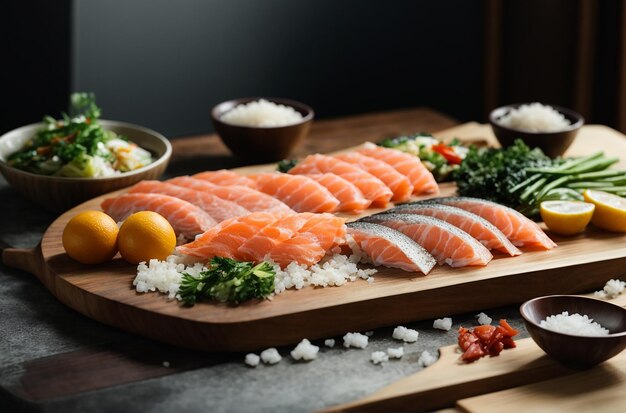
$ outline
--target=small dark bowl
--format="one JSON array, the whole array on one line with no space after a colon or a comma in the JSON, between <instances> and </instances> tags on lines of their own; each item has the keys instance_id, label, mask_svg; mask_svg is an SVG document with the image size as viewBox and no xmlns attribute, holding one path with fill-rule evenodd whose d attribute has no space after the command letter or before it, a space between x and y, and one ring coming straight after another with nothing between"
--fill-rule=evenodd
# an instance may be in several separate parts
<instances>
[{"instance_id":1,"label":"small dark bowl","mask_svg":"<svg viewBox=\"0 0 626 413\"><path fill-rule=\"evenodd\" d=\"M584 123L584 118L578 113L569 109L553 105L549 105L559 112L572 124L565 129L555 132L530 132L506 127L499 123L499 119L504 116L510 111L519 107L524 104L520 103L503 106L495 109L489 114L489 121L492 127L493 131L501 146L506 147L512 145L517 138L523 140L525 144L532 148L537 147L541 148L545 154L551 157L555 157L563 155L575 138L580 128Z\"/></svg>"},{"instance_id":2,"label":"small dark bowl","mask_svg":"<svg viewBox=\"0 0 626 413\"><path fill-rule=\"evenodd\" d=\"M291 152L299 145L308 133L315 113L312 108L300 102L281 98L262 98L272 102L292 107L304 117L299 123L278 127L250 127L233 125L220 120L221 116L238 105L261 99L260 97L252 97L229 100L216 105L211 112L211 118L215 129L226 146L238 157L250 162L259 163L278 161L288 157Z\"/></svg>"},{"instance_id":3,"label":"small dark bowl","mask_svg":"<svg viewBox=\"0 0 626 413\"><path fill-rule=\"evenodd\" d=\"M579 369L586 369L598 364L620 353L626 346L626 309L605 301L580 296L562 295L555 295L535 298L524 303L520 308L520 312L524 320L526 328L533 339L548 355L567 366ZM592 337L571 335L548 330L540 326L541 321L551 315L560 314L564 311L568 311L570 315L576 313L590 317L609 331L609 335Z\"/></svg>"}]
</instances>

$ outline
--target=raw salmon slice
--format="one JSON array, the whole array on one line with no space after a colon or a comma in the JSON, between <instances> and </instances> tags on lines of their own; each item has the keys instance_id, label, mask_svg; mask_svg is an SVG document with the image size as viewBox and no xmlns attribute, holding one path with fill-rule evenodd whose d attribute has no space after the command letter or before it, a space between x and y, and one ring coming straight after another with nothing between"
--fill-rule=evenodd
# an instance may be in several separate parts
<instances>
[{"instance_id":1,"label":"raw salmon slice","mask_svg":"<svg viewBox=\"0 0 626 413\"><path fill-rule=\"evenodd\" d=\"M380 179L394 194L390 201L399 202L405 202L409 200L413 192L413 186L407 177L400 173L390 165L379 160L364 155L356 152L347 153L334 156L351 164L355 165Z\"/></svg>"},{"instance_id":2,"label":"raw salmon slice","mask_svg":"<svg viewBox=\"0 0 626 413\"><path fill-rule=\"evenodd\" d=\"M260 231L265 227L272 224L283 216L278 214L263 212L256 212L248 215L230 219L222 222L205 232L193 241L189 243L179 246L177 249L180 253L204 259L209 259L216 256L237 259L241 259L237 251L241 245Z\"/></svg>"},{"instance_id":3,"label":"raw salmon slice","mask_svg":"<svg viewBox=\"0 0 626 413\"><path fill-rule=\"evenodd\" d=\"M444 221L428 216L409 214L378 214L364 218L363 221L381 224L398 230L411 238L432 254L439 264L446 263L453 267L460 267L477 265L485 266L493 257L487 248L464 231Z\"/></svg>"},{"instance_id":4,"label":"raw salmon slice","mask_svg":"<svg viewBox=\"0 0 626 413\"><path fill-rule=\"evenodd\" d=\"M418 157L394 149L381 147L367 141L359 151L362 154L384 162L390 165L400 173L408 178L413 186L413 193L417 195L422 194L433 194L439 191L437 183L433 175L423 164Z\"/></svg>"},{"instance_id":5,"label":"raw salmon slice","mask_svg":"<svg viewBox=\"0 0 626 413\"><path fill-rule=\"evenodd\" d=\"M225 200L213 194L158 181L142 181L129 189L129 193L158 193L173 196L191 203L199 207L209 214L218 222L235 217L246 215L251 212L246 209L233 202Z\"/></svg>"},{"instance_id":6,"label":"raw salmon slice","mask_svg":"<svg viewBox=\"0 0 626 413\"><path fill-rule=\"evenodd\" d=\"M340 204L337 211L358 214L369 207L371 202L363 196L362 192L353 184L340 176L330 173L325 173L321 174L307 174L306 176L316 181L326 188L339 200Z\"/></svg>"},{"instance_id":7,"label":"raw salmon slice","mask_svg":"<svg viewBox=\"0 0 626 413\"><path fill-rule=\"evenodd\" d=\"M203 172L193 175L194 178L204 180L220 186L245 186L256 190L256 182L246 176L240 175L232 171L224 169L215 171L209 171Z\"/></svg>"},{"instance_id":8,"label":"raw salmon slice","mask_svg":"<svg viewBox=\"0 0 626 413\"><path fill-rule=\"evenodd\" d=\"M339 201L323 186L312 179L302 175L294 175L278 173L265 173L250 175L256 182L259 190L280 200L297 212L334 212L339 205Z\"/></svg>"},{"instance_id":9,"label":"raw salmon slice","mask_svg":"<svg viewBox=\"0 0 626 413\"><path fill-rule=\"evenodd\" d=\"M447 205L424 202L399 205L386 212L409 214L414 214L430 216L443 220L457 227L466 232L479 241L489 249L494 249L513 256L520 255L522 252L510 242L506 236L496 227L484 218L465 210Z\"/></svg>"},{"instance_id":10,"label":"raw salmon slice","mask_svg":"<svg viewBox=\"0 0 626 413\"><path fill-rule=\"evenodd\" d=\"M233 202L243 207L252 212L259 212L261 211L279 213L295 213L286 204L275 198L260 191L243 186L218 186L207 181L186 176L182 176L171 179L165 182L179 186L213 194L225 200Z\"/></svg>"},{"instance_id":11,"label":"raw salmon slice","mask_svg":"<svg viewBox=\"0 0 626 413\"><path fill-rule=\"evenodd\" d=\"M435 258L420 245L410 238L397 230L378 224L363 222L352 222L347 224L348 229L347 231L352 237L360 249L366 253L374 265L380 265L388 267L397 268L411 272L421 272L426 275L435 266L436 262Z\"/></svg>"},{"instance_id":12,"label":"raw salmon slice","mask_svg":"<svg viewBox=\"0 0 626 413\"><path fill-rule=\"evenodd\" d=\"M191 239L196 235L204 232L217 224L215 220L208 214L200 208L184 200L172 196L152 193L135 193L131 194L123 194L113 198L109 198L104 200L101 205L103 211L119 222L124 220L133 213L141 211L151 211L156 212L166 218L173 228L177 235L181 234L186 238Z\"/></svg>"},{"instance_id":13,"label":"raw salmon slice","mask_svg":"<svg viewBox=\"0 0 626 413\"><path fill-rule=\"evenodd\" d=\"M385 207L392 197L393 193L383 182L371 174L363 170L356 166L336 158L319 154L309 155L288 172L291 174L303 174L332 173L342 177L355 185L362 193L364 197L372 202L371 206L381 207Z\"/></svg>"},{"instance_id":14,"label":"raw salmon slice","mask_svg":"<svg viewBox=\"0 0 626 413\"><path fill-rule=\"evenodd\" d=\"M298 233L289 239L281 243L272 250L270 254L271 259L283 268L287 267L292 261L300 265L310 266L319 262L326 255L326 250L320 246L318 239L313 233L307 232Z\"/></svg>"},{"instance_id":15,"label":"raw salmon slice","mask_svg":"<svg viewBox=\"0 0 626 413\"><path fill-rule=\"evenodd\" d=\"M489 201L483 199L466 197L447 197L445 198L437 198L429 201L449 205L466 210L482 217L490 222L504 233L504 234L515 246L522 247L534 247L544 249L551 249L557 246L543 231L538 224L511 208Z\"/></svg>"}]
</instances>

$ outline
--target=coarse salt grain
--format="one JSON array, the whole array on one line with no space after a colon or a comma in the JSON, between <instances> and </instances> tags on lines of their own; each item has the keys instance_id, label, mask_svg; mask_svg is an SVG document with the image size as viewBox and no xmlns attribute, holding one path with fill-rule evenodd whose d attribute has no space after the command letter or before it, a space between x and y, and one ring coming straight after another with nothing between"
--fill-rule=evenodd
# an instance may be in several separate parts
<instances>
[{"instance_id":1,"label":"coarse salt grain","mask_svg":"<svg viewBox=\"0 0 626 413\"><path fill-rule=\"evenodd\" d=\"M370 359L373 364L382 364L383 362L387 362L389 359L388 355L383 351L376 351L372 353L371 354Z\"/></svg>"},{"instance_id":2,"label":"coarse salt grain","mask_svg":"<svg viewBox=\"0 0 626 413\"><path fill-rule=\"evenodd\" d=\"M581 315L577 313L570 315L567 311L561 312L563 313L549 316L540 322L541 327L549 330L561 333L580 336L605 336L609 334L609 330L603 327L598 323L594 321L586 315Z\"/></svg>"},{"instance_id":3,"label":"coarse salt grain","mask_svg":"<svg viewBox=\"0 0 626 413\"><path fill-rule=\"evenodd\" d=\"M253 353L250 353L245 356L245 364L252 367L256 367L259 363L260 361L260 357L257 355Z\"/></svg>"},{"instance_id":4,"label":"coarse salt grain","mask_svg":"<svg viewBox=\"0 0 626 413\"><path fill-rule=\"evenodd\" d=\"M440 319L436 319L433 323L433 328L442 330L447 331L451 330L452 323L452 319L448 317L447 317Z\"/></svg>"},{"instance_id":5,"label":"coarse salt grain","mask_svg":"<svg viewBox=\"0 0 626 413\"><path fill-rule=\"evenodd\" d=\"M429 352L425 350L421 354L418 360L418 364L424 367L427 367L431 365L437 361L437 357L433 356Z\"/></svg>"},{"instance_id":6,"label":"coarse salt grain","mask_svg":"<svg viewBox=\"0 0 626 413\"><path fill-rule=\"evenodd\" d=\"M273 365L281 361L282 359L276 348L269 348L260 353L260 357L261 359L264 363Z\"/></svg>"},{"instance_id":7,"label":"coarse salt grain","mask_svg":"<svg viewBox=\"0 0 626 413\"><path fill-rule=\"evenodd\" d=\"M480 313L475 315L479 324L484 325L489 325L492 323L493 319L483 312Z\"/></svg>"},{"instance_id":8,"label":"coarse salt grain","mask_svg":"<svg viewBox=\"0 0 626 413\"><path fill-rule=\"evenodd\" d=\"M296 360L303 360L308 361L312 360L316 358L319 350L319 346L312 345L308 339L303 339L290 353L292 357Z\"/></svg>"},{"instance_id":9,"label":"coarse salt grain","mask_svg":"<svg viewBox=\"0 0 626 413\"><path fill-rule=\"evenodd\" d=\"M416 330L410 329L403 326L399 326L394 329L392 336L395 339L410 343L417 341L419 334Z\"/></svg>"},{"instance_id":10,"label":"coarse salt grain","mask_svg":"<svg viewBox=\"0 0 626 413\"><path fill-rule=\"evenodd\" d=\"M607 282L603 288L603 290L597 291L594 294L596 297L614 299L622 293L626 287L626 282L616 279L612 279Z\"/></svg>"},{"instance_id":11,"label":"coarse salt grain","mask_svg":"<svg viewBox=\"0 0 626 413\"><path fill-rule=\"evenodd\" d=\"M353 347L362 349L368 346L368 336L358 333L346 333L343 337L343 343L344 347L348 348Z\"/></svg>"},{"instance_id":12,"label":"coarse salt grain","mask_svg":"<svg viewBox=\"0 0 626 413\"><path fill-rule=\"evenodd\" d=\"M404 354L403 347L399 347L397 348L388 348L387 351L389 358L393 358L398 359L402 358Z\"/></svg>"},{"instance_id":13,"label":"coarse salt grain","mask_svg":"<svg viewBox=\"0 0 626 413\"><path fill-rule=\"evenodd\" d=\"M368 331L364 333L366 336L370 337L374 335L374 331Z\"/></svg>"},{"instance_id":14,"label":"coarse salt grain","mask_svg":"<svg viewBox=\"0 0 626 413\"><path fill-rule=\"evenodd\" d=\"M335 344L335 340L333 339L326 339L324 342L324 344L326 347L333 348Z\"/></svg>"}]
</instances>

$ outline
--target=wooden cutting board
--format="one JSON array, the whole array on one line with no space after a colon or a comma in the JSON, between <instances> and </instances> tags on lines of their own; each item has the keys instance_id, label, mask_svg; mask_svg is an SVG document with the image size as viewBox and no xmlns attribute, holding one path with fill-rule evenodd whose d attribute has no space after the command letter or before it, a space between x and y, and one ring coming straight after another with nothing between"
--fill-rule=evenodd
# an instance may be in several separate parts
<instances>
[{"instance_id":1,"label":"wooden cutting board","mask_svg":"<svg viewBox=\"0 0 626 413\"><path fill-rule=\"evenodd\" d=\"M516 340L516 348L503 351L498 357L486 357L469 364L459 361L458 345L447 346L439 349L439 359L431 366L385 387L371 395L357 401L325 409L324 413L340 413L403 411L424 412L455 406L460 407L463 411L480 413L521 412L557 412L568 411L585 412L626 411L626 351L589 370L579 371L565 367L546 355L531 338ZM608 302L626 307L626 293Z\"/></svg>"},{"instance_id":2,"label":"wooden cutting board","mask_svg":"<svg viewBox=\"0 0 626 413\"><path fill-rule=\"evenodd\" d=\"M303 338L316 339L339 335L349 331L360 331L417 320L444 316L519 302L541 295L574 293L596 289L626 268L626 236L590 229L585 234L571 238L553 237L560 247L550 251L530 251L513 258L497 255L488 266L481 268L461 268L437 267L427 276L391 269L381 269L372 284L360 280L341 287L327 288L309 288L287 291L271 300L251 301L235 307L218 303L202 303L188 309L158 293L138 294L131 288L136 269L118 257L109 263L93 266L80 265L65 254L61 244L61 233L67 221L79 211L98 208L105 195L89 201L63 214L47 230L40 245L32 250L7 249L3 253L3 263L34 273L61 302L94 319L115 327L174 345L212 351L246 351L295 343ZM601 148L612 153L626 153L626 139L616 131L600 126L586 126L580 134L568 155L584 155ZM472 123L437 134L443 137L456 137L493 143L493 138L487 126ZM273 164L244 168L246 172L272 170ZM442 185L442 195L454 193L453 184Z\"/></svg>"}]
</instances>

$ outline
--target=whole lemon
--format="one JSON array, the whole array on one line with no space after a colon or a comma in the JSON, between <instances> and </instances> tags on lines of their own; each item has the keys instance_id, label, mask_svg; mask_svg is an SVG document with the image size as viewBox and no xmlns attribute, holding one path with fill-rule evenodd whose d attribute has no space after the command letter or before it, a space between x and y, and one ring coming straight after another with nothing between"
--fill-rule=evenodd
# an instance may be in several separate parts
<instances>
[{"instance_id":1,"label":"whole lemon","mask_svg":"<svg viewBox=\"0 0 626 413\"><path fill-rule=\"evenodd\" d=\"M148 211L143 211L133 214L125 220L120 229L118 239L118 246L120 253L125 260L132 264L136 264L154 259L163 260L173 252L176 246L176 235L170 223L162 216L156 212Z\"/></svg>"},{"instance_id":2,"label":"whole lemon","mask_svg":"<svg viewBox=\"0 0 626 413\"><path fill-rule=\"evenodd\" d=\"M69 220L63 231L62 238L62 243L66 252L70 257L79 262L85 264L97 264L105 262L113 258L117 251L117 238L119 229L115 221L109 216L102 211L89 210L79 213Z\"/></svg>"}]
</instances>

